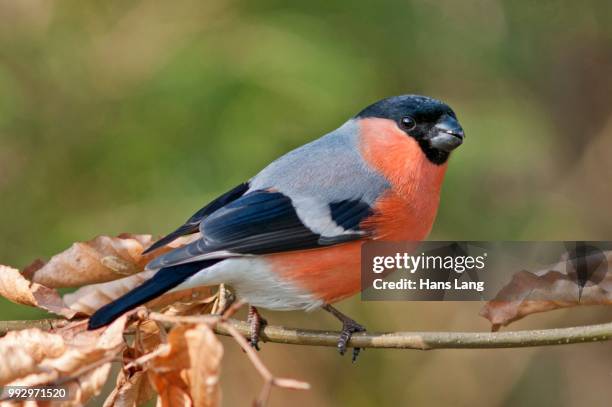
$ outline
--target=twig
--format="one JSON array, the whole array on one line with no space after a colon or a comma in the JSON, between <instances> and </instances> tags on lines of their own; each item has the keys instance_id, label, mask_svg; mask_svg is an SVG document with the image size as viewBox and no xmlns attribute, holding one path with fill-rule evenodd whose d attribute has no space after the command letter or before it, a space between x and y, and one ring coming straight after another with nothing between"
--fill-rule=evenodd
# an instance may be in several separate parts
<instances>
[{"instance_id":1,"label":"twig","mask_svg":"<svg viewBox=\"0 0 612 407\"><path fill-rule=\"evenodd\" d=\"M227 307L227 308L223 313L221 318L223 322L225 322L239 310L242 306L247 305L245 304L247 303L242 300L238 300Z\"/></svg>"},{"instance_id":2,"label":"twig","mask_svg":"<svg viewBox=\"0 0 612 407\"><path fill-rule=\"evenodd\" d=\"M253 348L246 340L242 333L235 328L232 323L226 322L220 322L218 326L223 327L234 339L241 347L247 355L264 380L264 385L257 400L255 402L255 406L260 407L266 404L273 386L301 390L307 390L311 386L307 383L292 379L274 377L267 367L263 363Z\"/></svg>"},{"instance_id":3,"label":"twig","mask_svg":"<svg viewBox=\"0 0 612 407\"><path fill-rule=\"evenodd\" d=\"M543 346L605 341L612 339L612 323L594 325L551 329L498 332L407 332L377 333L369 332L353 334L348 347L371 348L392 348L426 350L439 349L465 349L508 348ZM260 335L260 339L266 342L313 346L336 346L340 332L334 331L305 330L266 325ZM246 322L230 320L226 323L231 325L245 337L249 332L249 326ZM231 334L224 325L220 324L214 329L218 333L224 335Z\"/></svg>"},{"instance_id":4,"label":"twig","mask_svg":"<svg viewBox=\"0 0 612 407\"><path fill-rule=\"evenodd\" d=\"M165 343L161 343L156 349L137 358L128 363L124 366L124 370L127 370L139 368L145 365L146 363L162 354L168 353L171 346Z\"/></svg>"},{"instance_id":5,"label":"twig","mask_svg":"<svg viewBox=\"0 0 612 407\"><path fill-rule=\"evenodd\" d=\"M46 331L57 329L66 326L70 321L63 319L58 319L50 318L52 319L30 320L26 320L0 321L0 337L5 335L11 331L16 331L25 329L36 328Z\"/></svg>"},{"instance_id":6,"label":"twig","mask_svg":"<svg viewBox=\"0 0 612 407\"><path fill-rule=\"evenodd\" d=\"M348 345L364 348L397 348L422 350L443 349L513 348L570 344L607 341L612 339L612 323L552 329L496 332L492 333L484 332L404 332L382 333L367 332L354 334ZM339 331L308 330L266 325L262 330L260 339L266 342L312 346L336 346ZM61 319L45 319L29 321L0 321L0 337L11 331L32 328L50 330L65 326L68 321ZM188 317L163 316L159 318L164 324L185 323L202 323L219 322L219 317L209 315ZM246 322L230 319L226 321L244 336L248 335L249 327ZM218 334L231 335L225 326L217 324L214 329ZM153 313L151 319L158 319L156 315L164 315Z\"/></svg>"}]
</instances>

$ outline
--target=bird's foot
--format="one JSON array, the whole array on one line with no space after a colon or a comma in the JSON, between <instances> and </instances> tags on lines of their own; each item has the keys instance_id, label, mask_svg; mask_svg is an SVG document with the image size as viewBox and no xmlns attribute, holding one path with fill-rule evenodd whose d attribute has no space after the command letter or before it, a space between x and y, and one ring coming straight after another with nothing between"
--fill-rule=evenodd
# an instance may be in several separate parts
<instances>
[{"instance_id":1,"label":"bird's foot","mask_svg":"<svg viewBox=\"0 0 612 407\"><path fill-rule=\"evenodd\" d=\"M223 316L232 306L237 301L235 296L224 284L220 284L217 294L217 298L213 306L211 314L215 315L219 315Z\"/></svg>"},{"instance_id":2,"label":"bird's foot","mask_svg":"<svg viewBox=\"0 0 612 407\"><path fill-rule=\"evenodd\" d=\"M357 332L362 332L366 331L366 328L330 305L325 305L323 308L339 319L342 323L342 329L337 344L337 348L340 354L344 355L346 352L348 344L353 334ZM354 363L359 355L361 348L355 347L352 354L352 362Z\"/></svg>"},{"instance_id":3,"label":"bird's foot","mask_svg":"<svg viewBox=\"0 0 612 407\"><path fill-rule=\"evenodd\" d=\"M347 345L353 333L366 331L366 328L359 324L353 320L350 320L350 322L343 322L343 326L337 345L338 350L341 355L344 355L347 349ZM354 347L352 354L352 362L354 363L357 359L362 348Z\"/></svg>"},{"instance_id":4,"label":"bird's foot","mask_svg":"<svg viewBox=\"0 0 612 407\"><path fill-rule=\"evenodd\" d=\"M249 324L249 335L250 345L254 348L259 351L260 349L259 347L260 333L264 326L267 325L267 321L261 316L256 308L252 306L249 306L247 321Z\"/></svg>"}]
</instances>

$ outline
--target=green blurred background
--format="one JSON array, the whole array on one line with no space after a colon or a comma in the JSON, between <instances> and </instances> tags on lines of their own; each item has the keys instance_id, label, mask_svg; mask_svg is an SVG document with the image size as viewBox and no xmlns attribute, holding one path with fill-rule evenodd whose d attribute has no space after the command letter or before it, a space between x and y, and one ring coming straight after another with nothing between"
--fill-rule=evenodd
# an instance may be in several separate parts
<instances>
[{"instance_id":1,"label":"green blurred background","mask_svg":"<svg viewBox=\"0 0 612 407\"><path fill-rule=\"evenodd\" d=\"M443 99L455 109L467 133L466 142L452 157L432 239L569 240L611 238L612 120L612 2L465 0L361 1L101 1L0 0L0 263L21 267L38 257L48 258L73 243L101 234L128 232L163 234L174 228L210 199L250 177L276 156L332 130L369 103L390 95L420 93ZM273 391L272 405L316 406L347 405L559 406L608 405L612 399L612 350L609 343L550 348L482 351L415 351L367 350L354 367L332 349L264 344L261 356L276 374L308 380L314 386L310 392ZM481 303L362 303L354 297L339 306L372 330L488 330L488 323L477 315ZM245 405L256 395L262 381L234 343L227 341L223 380L225 405ZM607 322L612 316L610 309L593 307L532 316L513 325L515 329ZM266 313L271 323L305 327L337 329L336 322L323 313ZM38 318L38 312L0 301L1 319Z\"/></svg>"}]
</instances>

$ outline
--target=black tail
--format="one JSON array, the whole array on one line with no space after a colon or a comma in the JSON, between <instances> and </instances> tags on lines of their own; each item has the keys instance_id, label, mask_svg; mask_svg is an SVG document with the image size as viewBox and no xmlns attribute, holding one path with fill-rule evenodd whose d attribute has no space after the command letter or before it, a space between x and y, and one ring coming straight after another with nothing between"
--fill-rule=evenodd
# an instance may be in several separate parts
<instances>
[{"instance_id":1,"label":"black tail","mask_svg":"<svg viewBox=\"0 0 612 407\"><path fill-rule=\"evenodd\" d=\"M200 271L215 264L224 259L210 259L173 266L160 269L152 278L121 297L97 310L91 317L88 324L88 329L92 330L109 324L126 312L155 298L177 286L188 278Z\"/></svg>"}]
</instances>

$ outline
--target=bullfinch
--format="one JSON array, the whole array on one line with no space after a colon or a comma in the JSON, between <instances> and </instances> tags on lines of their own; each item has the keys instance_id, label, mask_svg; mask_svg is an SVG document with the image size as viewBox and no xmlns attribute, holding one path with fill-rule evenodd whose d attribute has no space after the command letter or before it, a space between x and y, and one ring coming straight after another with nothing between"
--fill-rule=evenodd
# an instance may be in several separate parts
<instances>
[{"instance_id":1,"label":"bullfinch","mask_svg":"<svg viewBox=\"0 0 612 407\"><path fill-rule=\"evenodd\" d=\"M157 270L153 277L118 299L99 309L89 320L89 330L108 324L127 311L169 291L223 283L232 287L236 297L248 303L252 345L257 347L259 329L264 322L256 307L274 310L313 310L322 308L343 322L338 344L339 353L344 354L352 334L366 329L330 305L360 291L360 248L367 240L420 241L427 237L436 216L442 184L450 153L464 142L464 133L453 110L443 102L426 96L404 95L383 99L369 106L335 130L278 158L248 181L237 186L200 209L182 225L146 250L153 251L184 235L201 232L200 239L155 258L146 267L150 270ZM359 349L354 349L353 358L357 356Z\"/></svg>"}]
</instances>

